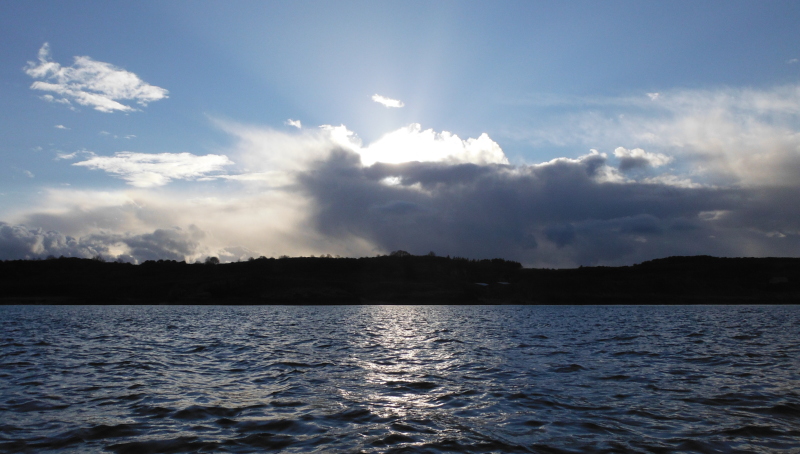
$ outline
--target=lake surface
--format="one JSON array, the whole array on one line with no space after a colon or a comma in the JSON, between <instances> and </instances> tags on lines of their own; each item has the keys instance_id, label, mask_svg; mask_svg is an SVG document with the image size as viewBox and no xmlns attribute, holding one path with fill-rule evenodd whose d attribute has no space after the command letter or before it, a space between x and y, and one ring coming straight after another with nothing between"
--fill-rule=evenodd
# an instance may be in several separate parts
<instances>
[{"instance_id":1,"label":"lake surface","mask_svg":"<svg viewBox=\"0 0 800 454\"><path fill-rule=\"evenodd\" d=\"M288 452L800 452L800 306L350 306L346 307L40 306L0 306L0 452L259 452L277 450Z\"/></svg>"}]
</instances>

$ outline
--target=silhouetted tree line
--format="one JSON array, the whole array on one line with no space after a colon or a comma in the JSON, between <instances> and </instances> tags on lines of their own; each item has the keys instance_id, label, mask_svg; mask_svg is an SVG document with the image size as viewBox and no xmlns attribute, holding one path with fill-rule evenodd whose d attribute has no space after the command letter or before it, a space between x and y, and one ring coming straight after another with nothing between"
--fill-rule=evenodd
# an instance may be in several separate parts
<instances>
[{"instance_id":1,"label":"silhouetted tree line","mask_svg":"<svg viewBox=\"0 0 800 454\"><path fill-rule=\"evenodd\" d=\"M90 259L66 258L27 261L21 260L0 262L0 301L9 304L29 303L162 304L355 304L374 303L407 304L629 304L800 303L800 258L718 258L703 256L665 258L627 267L583 267L575 269L525 269L517 262L500 259L475 260L459 257L440 257L432 252L423 256L414 256L405 251L394 251L388 255L366 258L302 257L254 258L241 262L222 264L216 256L193 264L169 260L147 261L140 265L104 261L101 256Z\"/></svg>"}]
</instances>

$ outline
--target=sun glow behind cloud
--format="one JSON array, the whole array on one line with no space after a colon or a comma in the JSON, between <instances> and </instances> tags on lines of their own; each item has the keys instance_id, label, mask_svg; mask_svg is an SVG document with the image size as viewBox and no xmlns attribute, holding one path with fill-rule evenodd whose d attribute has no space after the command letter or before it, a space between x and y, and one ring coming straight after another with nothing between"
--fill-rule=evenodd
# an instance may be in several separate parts
<instances>
[{"instance_id":1,"label":"sun glow behind cloud","mask_svg":"<svg viewBox=\"0 0 800 454\"><path fill-rule=\"evenodd\" d=\"M2 248L33 257L52 252L77 255L100 253L140 261L161 253L193 260L211 254L231 261L251 255L302 255L328 253L350 256L371 255L397 249L485 257L501 256L537 266L573 266L577 264L624 264L670 254L776 255L800 245L796 200L800 200L800 112L795 103L799 88L793 86L762 90L664 91L654 100L610 99L613 106L633 106L624 116L601 118L587 114L550 131L537 130L536 141L554 137L577 146L598 142L612 145L531 165L511 165L499 144L486 134L464 139L446 131L438 132L415 123L389 132L367 144L344 125L284 130L213 120L235 140L230 147L205 156L183 153L152 154L128 152L102 157L86 151L62 154L64 159L86 156L77 165L109 173L134 187L99 195L98 191L51 188L42 204L20 211L3 230ZM168 186L174 180L193 180L191 189ZM219 180L214 188L204 186L204 180Z\"/></svg>"},{"instance_id":2,"label":"sun glow behind cloud","mask_svg":"<svg viewBox=\"0 0 800 454\"><path fill-rule=\"evenodd\" d=\"M469 163L481 165L490 164L508 164L508 160L499 145L486 134L481 134L477 139L473 138L461 139L456 135L446 131L436 132L431 129L423 130L420 124L415 123L388 133L366 146L362 146L361 140L344 126L334 127L325 125L321 128L327 132L335 143L358 154L363 164L368 166L378 162L386 163L419 162Z\"/></svg>"},{"instance_id":3,"label":"sun glow behind cloud","mask_svg":"<svg viewBox=\"0 0 800 454\"><path fill-rule=\"evenodd\" d=\"M364 164L369 165L379 162L388 163L396 163L416 161L427 162L468 163L481 165L492 164L508 164L508 160L499 145L491 139L484 133L477 138L460 139L457 135L444 131L438 133L430 129L423 130L420 124L416 123L387 134L368 146L357 150Z\"/></svg>"}]
</instances>

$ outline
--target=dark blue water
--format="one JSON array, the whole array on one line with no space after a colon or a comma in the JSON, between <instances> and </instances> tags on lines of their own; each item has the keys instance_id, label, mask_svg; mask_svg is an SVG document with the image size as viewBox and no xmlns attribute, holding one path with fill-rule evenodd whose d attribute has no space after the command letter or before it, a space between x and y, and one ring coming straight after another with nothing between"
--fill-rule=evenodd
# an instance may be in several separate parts
<instances>
[{"instance_id":1,"label":"dark blue water","mask_svg":"<svg viewBox=\"0 0 800 454\"><path fill-rule=\"evenodd\" d=\"M0 306L0 452L258 452L274 450L298 452L800 452L800 308L791 306L743 307L454 307L407 306L305 307L34 307Z\"/></svg>"}]
</instances>

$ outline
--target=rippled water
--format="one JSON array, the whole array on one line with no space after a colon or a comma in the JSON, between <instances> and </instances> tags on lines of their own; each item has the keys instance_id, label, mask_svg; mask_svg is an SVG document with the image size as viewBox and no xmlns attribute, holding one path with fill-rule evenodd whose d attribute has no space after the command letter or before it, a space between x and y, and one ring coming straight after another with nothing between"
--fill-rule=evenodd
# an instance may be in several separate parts
<instances>
[{"instance_id":1,"label":"rippled water","mask_svg":"<svg viewBox=\"0 0 800 454\"><path fill-rule=\"evenodd\" d=\"M353 306L349 307L201 307L179 306L42 307L0 306L0 452L259 452L268 450L338 452L800 452L800 308L795 306L723 307L564 307Z\"/></svg>"}]
</instances>

